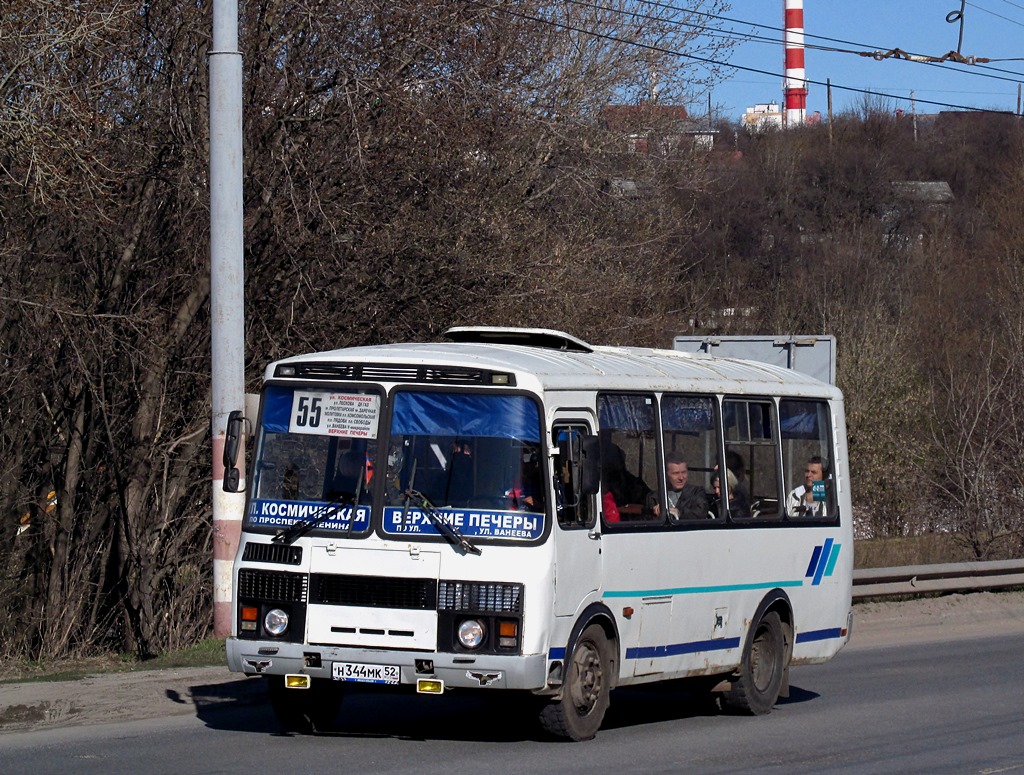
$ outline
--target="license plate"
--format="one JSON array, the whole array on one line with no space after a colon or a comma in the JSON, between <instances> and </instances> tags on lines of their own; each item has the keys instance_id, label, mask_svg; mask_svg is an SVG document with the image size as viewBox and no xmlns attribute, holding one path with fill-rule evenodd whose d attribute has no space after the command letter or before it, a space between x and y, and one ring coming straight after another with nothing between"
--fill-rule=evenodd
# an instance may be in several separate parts
<instances>
[{"instance_id":1,"label":"license plate","mask_svg":"<svg viewBox=\"0 0 1024 775\"><path fill-rule=\"evenodd\" d=\"M398 684L400 680L400 670L398 666L390 665L368 664L341 662L333 662L333 679L343 681L382 684Z\"/></svg>"}]
</instances>

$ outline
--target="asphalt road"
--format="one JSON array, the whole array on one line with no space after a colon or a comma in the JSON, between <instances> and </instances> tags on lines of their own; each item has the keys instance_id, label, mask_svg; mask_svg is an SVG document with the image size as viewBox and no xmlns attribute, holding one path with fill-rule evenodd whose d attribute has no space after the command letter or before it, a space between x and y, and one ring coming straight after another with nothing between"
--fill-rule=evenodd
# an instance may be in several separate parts
<instances>
[{"instance_id":1,"label":"asphalt road","mask_svg":"<svg viewBox=\"0 0 1024 775\"><path fill-rule=\"evenodd\" d=\"M192 711L160 718L46 728L0 734L0 774L7 775L54 773L239 773L243 772L428 774L460 772L513 773L730 773L771 772L802 773L1024 773L1024 666L1019 634L934 640L848 648L826 665L794 668L791 695L768 716L753 718L721 715L677 687L617 691L604 728L593 741L578 744L551 742L539 734L535 726L501 703L449 696L439 698L359 692L347 696L335 731L313 737L280 734L253 680L218 683L196 694L220 701L185 703Z\"/></svg>"}]
</instances>

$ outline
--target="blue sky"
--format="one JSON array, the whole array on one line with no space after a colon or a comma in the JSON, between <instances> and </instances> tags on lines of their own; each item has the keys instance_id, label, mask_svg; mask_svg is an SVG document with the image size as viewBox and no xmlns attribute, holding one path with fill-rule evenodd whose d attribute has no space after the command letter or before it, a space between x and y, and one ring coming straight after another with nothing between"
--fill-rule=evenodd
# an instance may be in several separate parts
<instances>
[{"instance_id":1,"label":"blue sky","mask_svg":"<svg viewBox=\"0 0 1024 775\"><path fill-rule=\"evenodd\" d=\"M827 113L826 78L833 84L833 110L837 113L864 105L865 95L838 87L849 87L906 98L914 91L918 113L929 113L961 107L1017 110L1018 83L1024 82L1024 0L968 0L964 2L962 56L1022 60L970 65L958 64L928 64L888 59L880 61L850 53L822 51L811 46L857 51L886 51L896 48L912 53L939 57L957 49L961 25L945 21L948 13L961 11L961 0L804 0L807 78L814 83L809 84L808 113ZM730 63L766 72L734 71L711 93L716 113L736 120L749 105L774 101L781 104L783 0L733 0L731 10L723 14L736 21L725 24L728 29L769 39L765 43L753 38L740 43L731 52ZM885 102L895 108L911 109L909 101L892 99Z\"/></svg>"}]
</instances>

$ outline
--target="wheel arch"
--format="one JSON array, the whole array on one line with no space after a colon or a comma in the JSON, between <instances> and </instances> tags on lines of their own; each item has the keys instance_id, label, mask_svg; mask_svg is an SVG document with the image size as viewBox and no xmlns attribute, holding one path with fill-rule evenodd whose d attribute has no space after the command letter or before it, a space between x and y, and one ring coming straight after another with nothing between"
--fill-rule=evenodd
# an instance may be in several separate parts
<instances>
[{"instance_id":1,"label":"wheel arch","mask_svg":"<svg viewBox=\"0 0 1024 775\"><path fill-rule=\"evenodd\" d=\"M769 611L774 610L779 616L783 624L791 629L794 625L794 618L792 602L787 593L781 588L774 588L763 597L751 618L746 640L749 640L749 635L755 624Z\"/></svg>"},{"instance_id":2,"label":"wheel arch","mask_svg":"<svg viewBox=\"0 0 1024 775\"><path fill-rule=\"evenodd\" d=\"M795 630L794 613L792 601L783 588L774 588L763 597L751 618L744 637L742 654L741 658L745 659L752 645L757 625L766 614L773 611L778 615L781 621L785 643L784 671L781 696L786 697L789 691L789 671L795 637Z\"/></svg>"},{"instance_id":3,"label":"wheel arch","mask_svg":"<svg viewBox=\"0 0 1024 775\"><path fill-rule=\"evenodd\" d=\"M572 653L577 641L584 630L592 624L598 625L603 629L611 647L610 651L613 664L610 671L612 689L617 685L622 656L620 652L621 642L614 616L609 608L602 602L594 602L589 605L580 613L571 631L565 650L564 662Z\"/></svg>"}]
</instances>

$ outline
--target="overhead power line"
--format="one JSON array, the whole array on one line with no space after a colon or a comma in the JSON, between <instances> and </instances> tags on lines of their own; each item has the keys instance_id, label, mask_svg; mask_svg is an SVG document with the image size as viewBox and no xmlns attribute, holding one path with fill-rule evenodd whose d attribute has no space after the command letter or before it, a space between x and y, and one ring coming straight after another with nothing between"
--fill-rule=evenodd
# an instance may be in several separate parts
<instances>
[{"instance_id":1,"label":"overhead power line","mask_svg":"<svg viewBox=\"0 0 1024 775\"><path fill-rule=\"evenodd\" d=\"M969 1L965 4L985 13L986 13L1018 26L1024 27L1024 23L1002 15Z\"/></svg>"},{"instance_id":2,"label":"overhead power line","mask_svg":"<svg viewBox=\"0 0 1024 775\"><path fill-rule=\"evenodd\" d=\"M775 77L781 79L783 74L773 71L736 64L697 55L685 53L646 43L626 39L605 33L596 32L555 20L523 13L504 7L490 5L480 0L468 0L473 4L492 12L499 11L504 14L592 37L611 41L667 55L674 56L710 65ZM907 102L913 101L908 97L811 79L804 79L804 83L875 97L882 97ZM970 106L916 98L914 103L975 112L987 112L987 109ZM701 15L717 18L725 18L695 11ZM581 5L581 0L569 0ZM663 5L659 3L651 3L655 5Z\"/></svg>"},{"instance_id":3,"label":"overhead power line","mask_svg":"<svg viewBox=\"0 0 1024 775\"><path fill-rule=\"evenodd\" d=\"M950 58L952 52L941 57L932 57L908 51L906 57L886 57L887 51L898 50L859 42L805 32L804 48L834 53L847 53L860 56L869 56L876 59L901 58L932 66L945 67L944 62L953 62L968 65L973 69L950 68L957 72L996 79L1016 82L1024 77L1024 73L990 66L984 63L999 61L1024 61L1024 58L1009 58L991 59L978 56ZM751 21L709 13L653 0L636 0L639 4L696 15L710 19L748 26L754 29L766 29L781 33L785 32L783 27L755 23ZM807 38L853 47L849 48L840 48L807 42ZM686 22L679 22L700 29L706 29L709 35L722 34L717 28L692 25ZM777 39L756 35L748 36L757 42L778 43ZM1004 73L1017 78L1004 78L990 74L986 71ZM579 4L582 0L568 0Z\"/></svg>"},{"instance_id":4,"label":"overhead power line","mask_svg":"<svg viewBox=\"0 0 1024 775\"><path fill-rule=\"evenodd\" d=\"M1002 0L1002 2L1020 9L1024 10L1024 5L1019 4L1011 1L1012 0Z\"/></svg>"}]
</instances>

